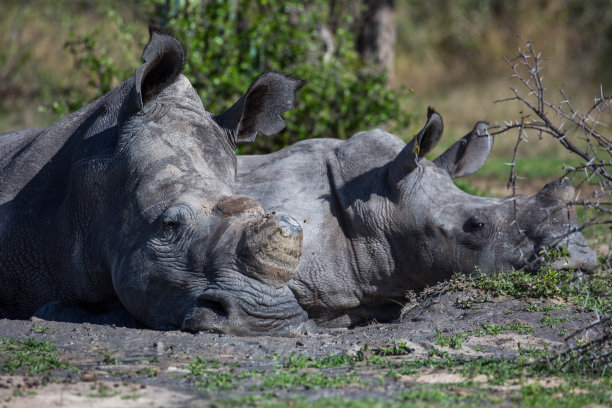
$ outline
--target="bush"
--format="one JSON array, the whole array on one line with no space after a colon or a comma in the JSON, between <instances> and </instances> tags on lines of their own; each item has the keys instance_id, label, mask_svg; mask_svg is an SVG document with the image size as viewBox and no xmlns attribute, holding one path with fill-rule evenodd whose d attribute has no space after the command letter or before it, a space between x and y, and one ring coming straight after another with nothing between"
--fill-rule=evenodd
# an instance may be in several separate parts
<instances>
[{"instance_id":1,"label":"bush","mask_svg":"<svg viewBox=\"0 0 612 408\"><path fill-rule=\"evenodd\" d=\"M327 50L320 31L330 16L328 2L316 0L306 2L273 0L242 0L226 1L206 0L194 1L150 0L148 4L150 14L155 16L154 23L163 29L173 33L187 49L185 73L199 93L207 110L214 113L223 112L241 96L254 78L262 72L272 70L286 72L309 81L299 92L297 108L283 115L289 124L284 132L270 139L258 138L254 144L240 147L241 152L267 153L304 139L318 137L347 138L354 133L387 123L403 127L408 125L410 116L400 111L400 94L386 89L386 74L376 74L374 69L359 59L354 46L354 36L349 29L351 21L349 16L333 33L334 47Z\"/></svg>"},{"instance_id":2,"label":"bush","mask_svg":"<svg viewBox=\"0 0 612 408\"><path fill-rule=\"evenodd\" d=\"M240 0L228 1L206 0L149 0L142 11L154 25L173 34L181 41L187 52L184 72L200 95L208 112L223 113L240 97L259 74L266 71L282 71L309 81L299 92L295 109L283 115L288 126L281 134L269 139L260 137L252 144L239 146L239 153L267 153L307 138L348 138L355 132L383 125L406 128L412 117L400 110L400 101L407 93L388 90L386 73L377 73L374 67L360 60L355 48L352 17L327 25L330 15L329 4L321 0L304 2L275 0ZM81 107L107 92L132 75L138 63L138 54L134 53L137 25L124 20L113 2L101 2L99 12L109 21L103 28L113 33L115 41L109 44L101 40L101 28L82 35L72 34L63 47L72 55L75 67L74 78L83 78L84 87L74 87L47 107L62 116ZM336 27L332 36L334 45L328 49L321 35L322 27Z\"/></svg>"}]
</instances>

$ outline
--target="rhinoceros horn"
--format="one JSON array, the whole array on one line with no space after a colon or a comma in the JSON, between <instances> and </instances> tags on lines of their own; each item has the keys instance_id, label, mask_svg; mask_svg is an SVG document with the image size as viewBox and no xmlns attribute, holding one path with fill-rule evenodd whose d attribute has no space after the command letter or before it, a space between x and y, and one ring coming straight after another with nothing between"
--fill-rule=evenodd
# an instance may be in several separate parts
<instances>
[{"instance_id":1,"label":"rhinoceros horn","mask_svg":"<svg viewBox=\"0 0 612 408\"><path fill-rule=\"evenodd\" d=\"M460 177L469 175L477 171L483 165L490 153L493 145L493 138L488 132L488 123L484 122L478 122L474 127L472 131L456 142L437 158L433 162L440 168L446 170L452 178Z\"/></svg>"}]
</instances>

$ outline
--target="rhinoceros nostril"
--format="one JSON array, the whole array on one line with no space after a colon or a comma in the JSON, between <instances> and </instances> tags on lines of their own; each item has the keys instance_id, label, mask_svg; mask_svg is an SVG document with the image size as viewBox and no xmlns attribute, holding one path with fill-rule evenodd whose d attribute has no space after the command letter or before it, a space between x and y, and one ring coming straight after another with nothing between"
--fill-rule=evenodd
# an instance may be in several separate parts
<instances>
[{"instance_id":1,"label":"rhinoceros nostril","mask_svg":"<svg viewBox=\"0 0 612 408\"><path fill-rule=\"evenodd\" d=\"M203 299L198 300L198 307L205 308L209 310L218 316L227 318L228 314L225 308L221 302L215 300Z\"/></svg>"},{"instance_id":2,"label":"rhinoceros nostril","mask_svg":"<svg viewBox=\"0 0 612 408\"><path fill-rule=\"evenodd\" d=\"M182 324L182 330L197 332L207 330L212 330L216 331L226 326L229 319L229 314L223 303L217 300L209 298L199 298L197 305L185 318Z\"/></svg>"}]
</instances>

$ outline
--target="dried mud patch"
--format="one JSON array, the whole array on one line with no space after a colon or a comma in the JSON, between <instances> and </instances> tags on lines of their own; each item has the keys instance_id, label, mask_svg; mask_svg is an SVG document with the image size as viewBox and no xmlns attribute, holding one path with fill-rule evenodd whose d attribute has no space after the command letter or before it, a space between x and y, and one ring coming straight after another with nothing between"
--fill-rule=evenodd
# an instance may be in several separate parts
<instances>
[{"instance_id":1,"label":"dried mud patch","mask_svg":"<svg viewBox=\"0 0 612 408\"><path fill-rule=\"evenodd\" d=\"M0 337L25 341L32 339L51 343L64 366L35 375L31 365L7 369L16 352L0 349L0 407L45 406L104 406L121 407L162 406L231 406L238 403L257 405L262 401L279 401L279 406L288 400L325 401L336 398L355 400L392 400L398 396L412 399L415 392L423 393L433 405L437 405L434 390L419 388L424 385L449 386L443 391L454 398L476 404L498 402L502 405L512 402L513 385L489 387L483 396L480 386L489 384L490 374L455 372L449 367L427 365L432 356L511 359L516 357L519 349L558 349L565 346L565 336L589 325L596 318L593 314L553 300L533 301L504 298L465 300L469 293L456 291L433 290L421 300L409 306L399 321L385 324L376 323L350 330L333 330L317 329L296 337L245 337L208 333L166 332L86 324L78 324L39 320L0 320Z\"/></svg>"}]
</instances>

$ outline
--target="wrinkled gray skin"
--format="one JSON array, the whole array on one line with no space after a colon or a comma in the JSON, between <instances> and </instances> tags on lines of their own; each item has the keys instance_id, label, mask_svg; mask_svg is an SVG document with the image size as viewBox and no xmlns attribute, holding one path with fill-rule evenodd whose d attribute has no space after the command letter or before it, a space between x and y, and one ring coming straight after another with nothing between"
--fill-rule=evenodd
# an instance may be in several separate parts
<instances>
[{"instance_id":1,"label":"wrinkled gray skin","mask_svg":"<svg viewBox=\"0 0 612 408\"><path fill-rule=\"evenodd\" d=\"M213 330L241 334L293 331L308 318L285 283L297 271L303 234L297 222L284 214L266 215L259 204L252 199L234 194L236 166L235 142L252 141L258 132L268 136L280 131L285 125L279 114L293 107L295 91L303 82L275 72L261 75L238 102L223 115L214 116L207 112L188 80L181 73L184 57L181 45L172 37L155 31L143 54L144 63L132 77L111 92L47 128L0 134L0 318L27 318L33 314L48 319L124 324L140 323L155 329Z\"/></svg>"},{"instance_id":2,"label":"wrinkled gray skin","mask_svg":"<svg viewBox=\"0 0 612 408\"><path fill-rule=\"evenodd\" d=\"M478 123L472 131L432 162L422 157L440 140L443 126L441 117L430 109L427 123L417 136L419 150L413 141L407 145L395 136L381 130L375 130L358 133L348 140L306 140L272 154L259 156L238 156L238 191L260 201L266 211L287 212L298 219L304 231L302 257L298 271L289 284L299 303L318 324L333 326L351 326L370 319L385 321L397 316L407 290L419 289L450 277L454 272L473 273L476 269L486 273L517 268L537 268L536 254L546 246L566 244L570 254L567 264L556 266L578 268L588 271L596 267L596 257L579 232L568 234L575 226L575 216L566 204L573 197L573 188L561 181L548 184L537 195L500 199L471 196L455 186L452 179L470 174L478 170L489 155L493 141L484 122Z\"/></svg>"}]
</instances>

